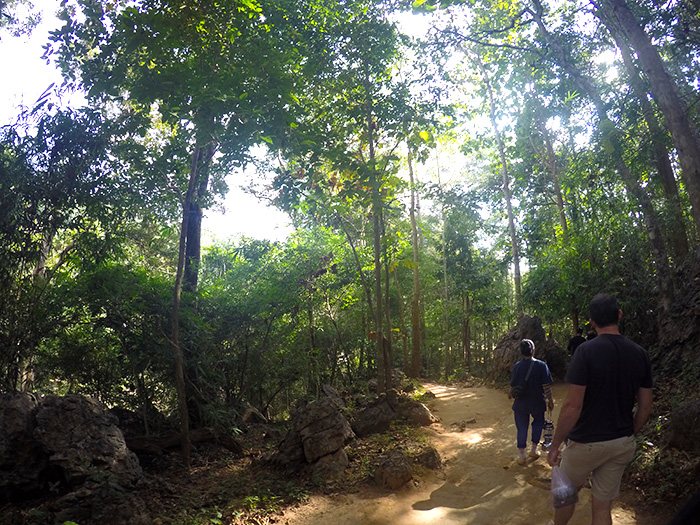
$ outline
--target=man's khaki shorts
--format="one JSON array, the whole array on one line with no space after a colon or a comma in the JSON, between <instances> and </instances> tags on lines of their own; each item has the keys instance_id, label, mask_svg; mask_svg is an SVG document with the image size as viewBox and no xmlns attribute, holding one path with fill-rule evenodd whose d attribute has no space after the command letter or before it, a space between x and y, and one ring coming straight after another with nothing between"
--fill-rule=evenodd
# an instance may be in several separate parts
<instances>
[{"instance_id":1,"label":"man's khaki shorts","mask_svg":"<svg viewBox=\"0 0 700 525\"><path fill-rule=\"evenodd\" d=\"M634 458L636 444L634 436L629 436L607 441L591 443L580 443L569 440L562 453L561 468L577 488L584 486L590 474L593 497L601 501L610 501L616 498L619 492L620 484L625 468Z\"/></svg>"}]
</instances>

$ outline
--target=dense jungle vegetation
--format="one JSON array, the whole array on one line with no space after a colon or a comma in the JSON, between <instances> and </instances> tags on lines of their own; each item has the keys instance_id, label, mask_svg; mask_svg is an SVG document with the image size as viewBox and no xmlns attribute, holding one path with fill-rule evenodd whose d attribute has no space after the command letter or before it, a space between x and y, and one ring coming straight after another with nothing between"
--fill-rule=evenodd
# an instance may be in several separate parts
<instances>
[{"instance_id":1,"label":"dense jungle vegetation","mask_svg":"<svg viewBox=\"0 0 700 525\"><path fill-rule=\"evenodd\" d=\"M162 428L161 416L181 432L186 459L188 429L206 426L234 429L250 404L270 418L284 418L301 399L316 397L324 383L342 389L391 388L391 368L403 369L410 377L445 381L488 374L495 342L525 314L540 317L547 332L564 346L577 327L586 328L588 301L601 290L617 295L625 314L623 331L652 352L665 408L698 395L697 355L687 342L700 340L695 316L680 329L668 320L698 292L692 270L700 232L700 3L696 0L444 0L200 0L175 3L162 0L67 0L60 4L61 29L53 32L44 52L66 79L0 129L0 391L80 392L141 414L147 434ZM202 242L203 215L220 204L232 175L247 166L255 169L251 190L289 214L296 229L284 242L238 237L208 245ZM62 102L70 92L84 92L86 105L67 108ZM8 30L18 2L3 3L2 25ZM685 331L683 341L663 336L665 331ZM669 365L665 354L684 357Z\"/></svg>"}]
</instances>

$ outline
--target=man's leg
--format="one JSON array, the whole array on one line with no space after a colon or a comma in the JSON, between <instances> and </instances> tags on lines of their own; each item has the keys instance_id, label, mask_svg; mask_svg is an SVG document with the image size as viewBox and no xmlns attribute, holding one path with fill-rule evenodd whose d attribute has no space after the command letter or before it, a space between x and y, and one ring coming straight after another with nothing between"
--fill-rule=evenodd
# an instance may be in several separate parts
<instances>
[{"instance_id":1,"label":"man's leg","mask_svg":"<svg viewBox=\"0 0 700 525\"><path fill-rule=\"evenodd\" d=\"M545 419L544 412L540 413L536 413L532 414L533 419L532 424L532 431L531 444L530 457L539 457L539 453L537 449L538 445L540 441L544 425Z\"/></svg>"},{"instance_id":2,"label":"man's leg","mask_svg":"<svg viewBox=\"0 0 700 525\"><path fill-rule=\"evenodd\" d=\"M567 525L574 513L575 508L575 504L573 505L567 506L556 509L555 508L554 525Z\"/></svg>"},{"instance_id":3,"label":"man's leg","mask_svg":"<svg viewBox=\"0 0 700 525\"><path fill-rule=\"evenodd\" d=\"M633 436L629 436L605 442L599 443L595 445L599 450L600 457L606 460L592 471L592 525L612 525L611 511L612 503L619 493L620 484L625 468L633 459L635 451L635 440Z\"/></svg>"},{"instance_id":4,"label":"man's leg","mask_svg":"<svg viewBox=\"0 0 700 525\"><path fill-rule=\"evenodd\" d=\"M592 496L592 525L612 525L611 511L612 501L606 501L597 499L595 496Z\"/></svg>"},{"instance_id":5,"label":"man's leg","mask_svg":"<svg viewBox=\"0 0 700 525\"><path fill-rule=\"evenodd\" d=\"M517 432L517 447L519 450L519 461L524 462L526 458L525 453L530 416L529 413L516 410L514 410L514 416Z\"/></svg>"}]
</instances>

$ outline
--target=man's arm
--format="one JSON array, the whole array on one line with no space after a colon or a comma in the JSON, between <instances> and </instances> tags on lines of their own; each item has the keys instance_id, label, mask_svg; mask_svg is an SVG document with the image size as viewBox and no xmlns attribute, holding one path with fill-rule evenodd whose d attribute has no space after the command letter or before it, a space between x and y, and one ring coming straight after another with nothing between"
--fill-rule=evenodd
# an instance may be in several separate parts
<instances>
[{"instance_id":1,"label":"man's arm","mask_svg":"<svg viewBox=\"0 0 700 525\"><path fill-rule=\"evenodd\" d=\"M548 454L548 461L552 466L558 464L560 452L559 448L567 437L577 422L582 410L586 386L576 385L570 384L568 390L567 397L563 405L558 419L553 438L552 445Z\"/></svg>"},{"instance_id":2,"label":"man's arm","mask_svg":"<svg viewBox=\"0 0 700 525\"><path fill-rule=\"evenodd\" d=\"M634 433L637 434L648 420L652 409L653 393L651 388L639 388L637 395L637 409L634 416Z\"/></svg>"},{"instance_id":3,"label":"man's arm","mask_svg":"<svg viewBox=\"0 0 700 525\"><path fill-rule=\"evenodd\" d=\"M553 411L554 405L553 397L552 392L552 387L551 383L546 383L542 385L546 397L547 403L547 407L550 412Z\"/></svg>"}]
</instances>

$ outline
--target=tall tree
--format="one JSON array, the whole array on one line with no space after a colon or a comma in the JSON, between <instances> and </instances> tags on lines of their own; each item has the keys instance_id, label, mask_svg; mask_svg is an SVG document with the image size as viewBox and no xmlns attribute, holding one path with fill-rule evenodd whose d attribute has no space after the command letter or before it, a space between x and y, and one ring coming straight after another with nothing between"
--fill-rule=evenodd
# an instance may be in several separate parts
<instances>
[{"instance_id":1,"label":"tall tree","mask_svg":"<svg viewBox=\"0 0 700 525\"><path fill-rule=\"evenodd\" d=\"M498 124L496 114L496 104L490 76L477 50L475 53L477 66L480 70L488 98L489 106L489 115L496 141L500 163L503 195L507 213L508 227L511 244L511 253L513 261L514 291L515 304L518 317L522 317L523 313L522 296L522 281L520 263L520 249L512 203L510 174L508 168L508 158L506 154L505 145Z\"/></svg>"},{"instance_id":2,"label":"tall tree","mask_svg":"<svg viewBox=\"0 0 700 525\"><path fill-rule=\"evenodd\" d=\"M688 106L683 99L678 86L666 68L659 52L636 18L625 0L603 0L590 2L600 11L601 18L606 24L611 33L617 33L620 28L635 50L650 85L652 94L664 116L664 122L674 140L683 178L691 203L696 232L700 232L700 136L697 127L691 119Z\"/></svg>"},{"instance_id":3,"label":"tall tree","mask_svg":"<svg viewBox=\"0 0 700 525\"><path fill-rule=\"evenodd\" d=\"M384 12L377 6L351 18L337 31L330 34L326 53L318 57L323 73L313 87L301 100L307 114L290 133L282 148L283 157L288 160L275 181L285 199L321 217L332 217L336 227L338 216L346 233L350 232L347 211L364 214L371 219L371 234L364 240L372 249L372 280L360 273L368 291L368 303L373 309L372 338L374 342L379 388L384 390L391 363L386 362L385 341L390 335L387 331L384 280L382 276L384 231L381 225L388 222L384 215L401 182L395 175L398 164L394 153L415 125L426 119L418 104L412 105L407 82L399 80L393 70L399 55L401 40L394 24L388 21ZM304 191L309 192L305 197L297 196ZM299 181L307 181L304 188Z\"/></svg>"},{"instance_id":4,"label":"tall tree","mask_svg":"<svg viewBox=\"0 0 700 525\"><path fill-rule=\"evenodd\" d=\"M600 121L599 126L604 135L604 141L613 153L617 169L628 190L639 202L654 258L659 286L659 302L663 310L667 310L671 303L673 284L666 247L661 232L655 209L649 195L641 186L624 159L623 154L623 142L616 124L607 115L606 105L594 83L583 75L568 57L560 40L553 35L549 30L543 19L544 8L540 0L531 0L535 8L531 13L542 35L553 51L556 61L574 80L582 91L594 104Z\"/></svg>"},{"instance_id":5,"label":"tall tree","mask_svg":"<svg viewBox=\"0 0 700 525\"><path fill-rule=\"evenodd\" d=\"M413 166L412 152L409 151L408 158L408 168L410 184L411 197L410 212L412 255L413 287L413 292L411 306L411 333L412 349L411 356L410 377L420 377L421 349L422 340L421 333L421 292L419 268L419 257L418 228L416 214L416 189L414 177Z\"/></svg>"},{"instance_id":6,"label":"tall tree","mask_svg":"<svg viewBox=\"0 0 700 525\"><path fill-rule=\"evenodd\" d=\"M186 189L181 194L182 212L180 246L173 297L173 319L171 339L177 364L194 349L181 347L178 333L183 281L189 290L196 290L201 229L201 209L206 203L208 179L216 153L221 170L245 161L246 153L253 144L271 141L269 135L278 135L294 121L295 94L303 91L305 76L304 64L312 52L314 36L325 32L327 24L337 23L331 3L315 2L296 3L285 0L253 1L206 1L177 5L159 0L114 5L93 0L85 0L64 8L62 14L65 24L52 38L59 45L58 56L68 78L81 84L92 101L105 103L126 111L157 112L163 121L177 128L178 135L189 145L191 161L187 173L173 174ZM186 414L182 414L183 448L186 440ZM187 367L190 381L197 381L195 368ZM179 391L185 382L177 371Z\"/></svg>"},{"instance_id":7,"label":"tall tree","mask_svg":"<svg viewBox=\"0 0 700 525\"><path fill-rule=\"evenodd\" d=\"M640 75L632 56L632 52L627 41L616 31L611 33L620 51L628 76L630 85L639 101L644 119L648 128L649 138L653 146L657 175L662 187L671 219L671 230L669 234L675 257L682 258L687 255L689 248L686 228L683 219L683 209L668 149L663 140L666 134L647 96L646 83ZM610 19L609 24L615 23Z\"/></svg>"}]
</instances>

